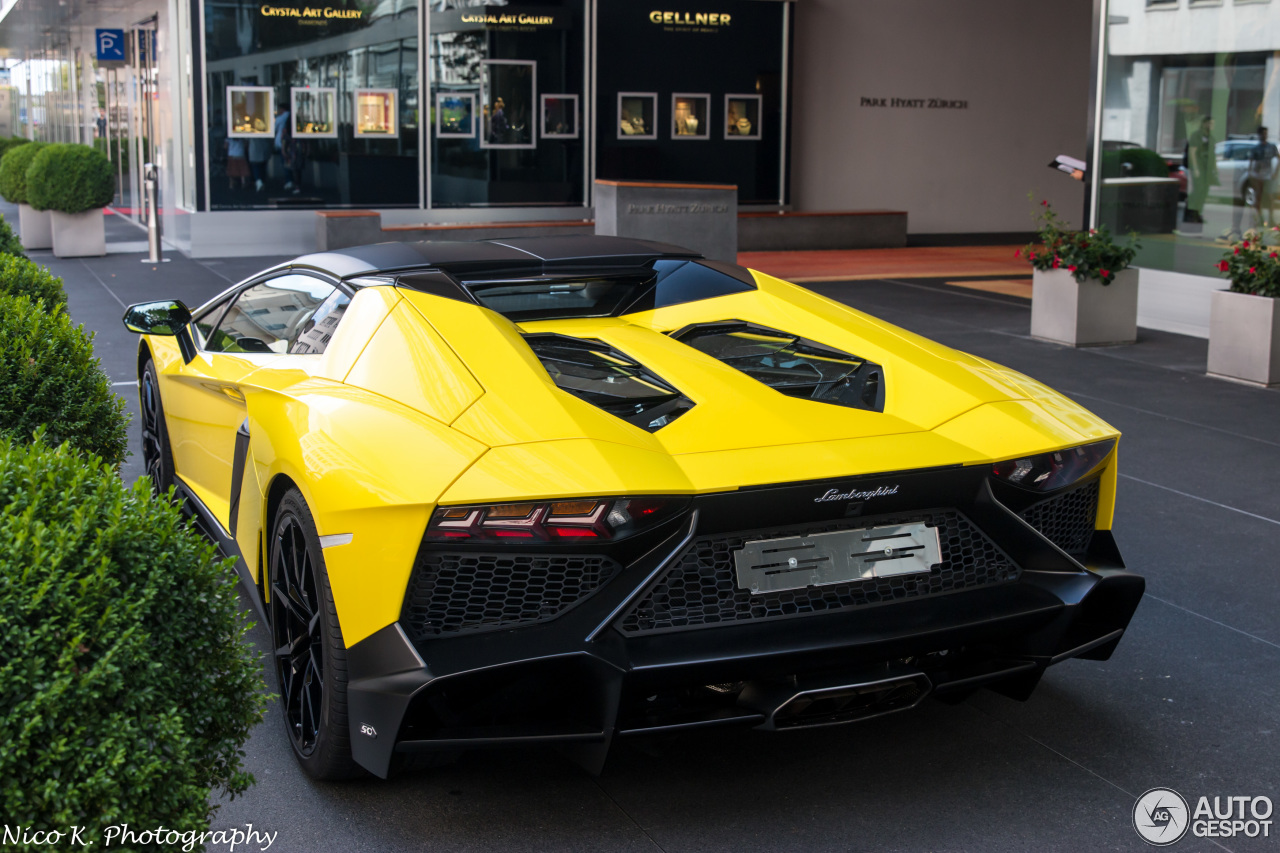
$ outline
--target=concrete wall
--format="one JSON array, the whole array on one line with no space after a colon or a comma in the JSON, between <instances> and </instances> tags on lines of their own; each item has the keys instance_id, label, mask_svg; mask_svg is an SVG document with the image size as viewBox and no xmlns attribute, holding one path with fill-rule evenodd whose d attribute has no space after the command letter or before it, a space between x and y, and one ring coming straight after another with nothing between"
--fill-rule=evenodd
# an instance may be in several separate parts
<instances>
[{"instance_id":1,"label":"concrete wall","mask_svg":"<svg viewBox=\"0 0 1280 853\"><path fill-rule=\"evenodd\" d=\"M792 138L793 199L799 211L880 208L907 210L911 234L1028 231L1032 226L1027 193L1033 190L1078 225L1083 205L1083 185L1045 167L1060 152L1083 158L1087 136L1092 2L1082 0L798 0ZM862 98L967 100L967 109L902 108L863 106Z\"/></svg>"}]
</instances>

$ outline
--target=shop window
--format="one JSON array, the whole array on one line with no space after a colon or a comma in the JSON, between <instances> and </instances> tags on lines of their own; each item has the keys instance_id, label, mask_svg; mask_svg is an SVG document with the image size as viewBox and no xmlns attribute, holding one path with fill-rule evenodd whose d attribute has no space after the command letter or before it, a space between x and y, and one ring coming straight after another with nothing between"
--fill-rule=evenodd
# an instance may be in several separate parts
<instances>
[{"instance_id":1,"label":"shop window","mask_svg":"<svg viewBox=\"0 0 1280 853\"><path fill-rule=\"evenodd\" d=\"M1222 17L1215 14L1215 27L1200 27L1194 15L1182 16L1169 27L1136 29L1113 22L1103 67L1104 95L1099 124L1094 221L1121 235L1134 231L1142 238L1137 265L1204 276L1222 275L1216 265L1226 246L1251 230L1276 222L1280 154L1275 147L1276 124L1280 124L1280 89L1274 67L1280 41L1274 5Z\"/></svg>"},{"instance_id":2,"label":"shop window","mask_svg":"<svg viewBox=\"0 0 1280 853\"><path fill-rule=\"evenodd\" d=\"M450 0L436 0L431 6L428 23L431 108L430 204L437 208L497 205L585 205L585 159L582 134L585 48L584 0L559 0L478 5Z\"/></svg>"},{"instance_id":3,"label":"shop window","mask_svg":"<svg viewBox=\"0 0 1280 853\"><path fill-rule=\"evenodd\" d=\"M678 181L737 185L740 204L778 204L787 202L787 179L783 165L787 131L786 115L787 55L784 42L791 27L792 3L771 3L754 0L724 0L708 7L668 11L642 0L608 0L597 17L596 68L596 177L609 180Z\"/></svg>"},{"instance_id":4,"label":"shop window","mask_svg":"<svg viewBox=\"0 0 1280 853\"><path fill-rule=\"evenodd\" d=\"M419 206L421 179L418 137L418 15L415 5L389 2L370 3L342 0L318 5L307 0L275 0L268 4L231 4L214 0L203 0L208 97L206 114L209 203L210 209Z\"/></svg>"}]
</instances>

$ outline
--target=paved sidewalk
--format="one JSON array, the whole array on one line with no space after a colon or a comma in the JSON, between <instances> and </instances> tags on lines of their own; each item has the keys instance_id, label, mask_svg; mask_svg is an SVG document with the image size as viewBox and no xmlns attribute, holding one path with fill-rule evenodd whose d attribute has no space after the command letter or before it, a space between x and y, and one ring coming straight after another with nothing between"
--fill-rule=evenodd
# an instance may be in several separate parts
<instances>
[{"instance_id":1,"label":"paved sidewalk","mask_svg":"<svg viewBox=\"0 0 1280 853\"><path fill-rule=\"evenodd\" d=\"M812 289L932 338L1022 370L1073 397L1124 430L1116 537L1130 567L1148 578L1148 593L1116 655L1110 662L1073 661L1051 670L1031 702L1018 703L984 692L955 707L930 702L915 710L850 726L769 736L737 731L686 737L672 747L621 745L600 777L587 776L552 752L472 753L446 768L342 785L314 785L295 766L275 706L249 742L247 763L259 782L246 796L223 805L214 826L245 824L281 832L271 851L483 850L696 851L856 850L1057 851L1146 849L1130 825L1133 800L1149 787L1170 786L1187 797L1265 795L1280 803L1280 594L1276 554L1280 552L1280 437L1280 393L1205 378L1206 341L1143 329L1137 346L1076 350L1029 339L1029 302L1009 295L960 289L886 268L883 280L814 282ZM154 268L133 255L62 261L36 254L66 281L72 315L95 332L102 364L132 402L137 340L118 323L128 302L176 296L193 306L275 259L174 260ZM1275 838L1216 842L1186 837L1178 851L1275 850ZM258 626L251 639L266 649L266 633ZM135 456L123 475L141 474Z\"/></svg>"}]
</instances>

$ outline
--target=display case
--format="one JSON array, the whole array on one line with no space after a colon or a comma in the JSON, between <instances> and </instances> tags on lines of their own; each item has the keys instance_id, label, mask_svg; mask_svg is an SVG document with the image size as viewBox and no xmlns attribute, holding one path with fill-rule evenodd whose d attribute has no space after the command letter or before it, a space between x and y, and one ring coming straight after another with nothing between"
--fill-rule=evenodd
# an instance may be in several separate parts
<instances>
[{"instance_id":1,"label":"display case","mask_svg":"<svg viewBox=\"0 0 1280 853\"><path fill-rule=\"evenodd\" d=\"M445 91L436 93L436 132L438 137L459 138L473 138L476 133L475 110L475 94L471 92Z\"/></svg>"},{"instance_id":2,"label":"display case","mask_svg":"<svg viewBox=\"0 0 1280 853\"><path fill-rule=\"evenodd\" d=\"M762 138L761 96L754 94L726 94L725 99L725 138L731 140L758 140Z\"/></svg>"},{"instance_id":3,"label":"display case","mask_svg":"<svg viewBox=\"0 0 1280 853\"><path fill-rule=\"evenodd\" d=\"M393 138L398 137L398 91L394 89L357 89L354 93L355 116L354 135L358 137Z\"/></svg>"},{"instance_id":4,"label":"display case","mask_svg":"<svg viewBox=\"0 0 1280 853\"><path fill-rule=\"evenodd\" d=\"M506 149L531 149L536 147L534 117L537 68L537 62L514 60L483 60L482 65L482 131L479 144L483 148Z\"/></svg>"},{"instance_id":5,"label":"display case","mask_svg":"<svg viewBox=\"0 0 1280 853\"><path fill-rule=\"evenodd\" d=\"M541 99L541 137L546 138L575 139L579 137L579 97L575 94L542 94Z\"/></svg>"},{"instance_id":6,"label":"display case","mask_svg":"<svg viewBox=\"0 0 1280 853\"><path fill-rule=\"evenodd\" d=\"M677 140L706 140L710 138L710 94L699 94L677 93L672 95L672 117L671 138Z\"/></svg>"},{"instance_id":7,"label":"display case","mask_svg":"<svg viewBox=\"0 0 1280 853\"><path fill-rule=\"evenodd\" d=\"M312 87L298 88L291 88L291 111L292 135L297 138L337 138L336 116L337 112L337 92L336 88Z\"/></svg>"},{"instance_id":8,"label":"display case","mask_svg":"<svg viewBox=\"0 0 1280 853\"><path fill-rule=\"evenodd\" d=\"M657 94L644 92L619 92L617 98L617 138L624 140L650 140L657 139Z\"/></svg>"},{"instance_id":9,"label":"display case","mask_svg":"<svg viewBox=\"0 0 1280 853\"><path fill-rule=\"evenodd\" d=\"M274 138L274 91L271 87L249 86L228 86L227 91L227 137L232 138Z\"/></svg>"}]
</instances>

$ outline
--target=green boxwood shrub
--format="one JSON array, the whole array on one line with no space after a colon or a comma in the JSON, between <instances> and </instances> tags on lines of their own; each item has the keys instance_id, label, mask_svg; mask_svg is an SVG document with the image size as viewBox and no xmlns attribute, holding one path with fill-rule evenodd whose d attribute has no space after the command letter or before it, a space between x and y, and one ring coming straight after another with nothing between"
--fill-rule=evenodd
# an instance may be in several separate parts
<instances>
[{"instance_id":1,"label":"green boxwood shrub","mask_svg":"<svg viewBox=\"0 0 1280 853\"><path fill-rule=\"evenodd\" d=\"M9 254L0 254L0 295L25 295L34 300L44 300L46 310L53 310L65 306L67 300L61 279L53 275L47 269L23 257Z\"/></svg>"},{"instance_id":2,"label":"green boxwood shrub","mask_svg":"<svg viewBox=\"0 0 1280 853\"><path fill-rule=\"evenodd\" d=\"M0 255L6 255L21 258L25 258L20 239L14 232L2 215L0 215Z\"/></svg>"},{"instance_id":3,"label":"green boxwood shrub","mask_svg":"<svg viewBox=\"0 0 1280 853\"><path fill-rule=\"evenodd\" d=\"M0 436L29 442L38 429L45 426L50 442L68 442L79 450L99 456L113 467L118 467L127 454L125 401L112 392L108 378L92 351L92 335L73 323L63 310L47 311L44 303L24 296L0 296Z\"/></svg>"},{"instance_id":4,"label":"green boxwood shrub","mask_svg":"<svg viewBox=\"0 0 1280 853\"><path fill-rule=\"evenodd\" d=\"M33 208L73 214L103 207L111 201L114 195L115 182L114 169L105 155L88 145L59 143L46 146L35 155L27 171L26 177L29 202Z\"/></svg>"},{"instance_id":5,"label":"green boxwood shrub","mask_svg":"<svg viewBox=\"0 0 1280 853\"><path fill-rule=\"evenodd\" d=\"M1102 178L1135 177L1170 177L1170 169L1164 158L1155 151L1144 148L1125 148L1104 151L1102 155Z\"/></svg>"},{"instance_id":6,"label":"green boxwood shrub","mask_svg":"<svg viewBox=\"0 0 1280 853\"><path fill-rule=\"evenodd\" d=\"M6 152L0 160L0 195L10 202L16 204L29 204L26 174L33 159L47 143L31 142L13 148Z\"/></svg>"},{"instance_id":7,"label":"green boxwood shrub","mask_svg":"<svg viewBox=\"0 0 1280 853\"><path fill-rule=\"evenodd\" d=\"M0 139L0 158L11 149L23 144L27 144L29 140L23 137L15 137L17 136Z\"/></svg>"},{"instance_id":8,"label":"green boxwood shrub","mask_svg":"<svg viewBox=\"0 0 1280 853\"><path fill-rule=\"evenodd\" d=\"M145 479L127 488L111 468L63 447L0 440L0 795L6 823L48 829L85 826L81 839L102 839L106 827L127 822L138 833L163 826L189 834L207 831L214 812L210 794L242 794L254 781L242 766L243 746L264 712L266 700L258 657L244 637L249 624L240 608L231 560L218 560L214 547L196 533L173 504L153 496ZM64 849L64 845L18 845L13 851ZM145 850L177 850L181 845L146 845Z\"/></svg>"}]
</instances>

